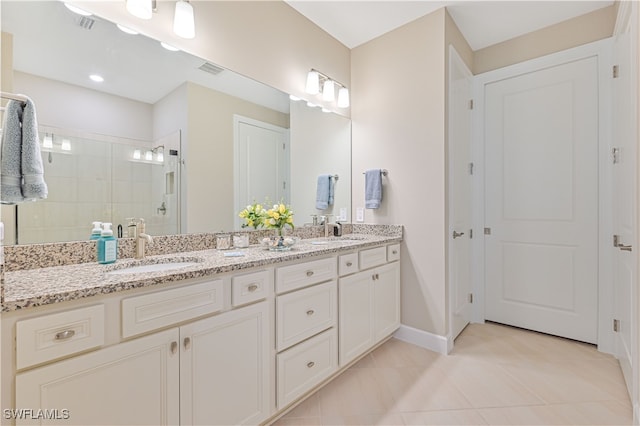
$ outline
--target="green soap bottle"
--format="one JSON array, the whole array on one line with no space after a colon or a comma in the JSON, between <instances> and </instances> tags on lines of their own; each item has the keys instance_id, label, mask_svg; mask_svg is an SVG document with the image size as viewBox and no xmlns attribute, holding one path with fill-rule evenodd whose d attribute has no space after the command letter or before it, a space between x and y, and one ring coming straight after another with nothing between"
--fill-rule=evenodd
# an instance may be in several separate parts
<instances>
[{"instance_id":1,"label":"green soap bottle","mask_svg":"<svg viewBox=\"0 0 640 426\"><path fill-rule=\"evenodd\" d=\"M113 236L113 232L111 228L112 224L110 223L102 223L103 229L100 237L97 241L97 251L98 263L103 264L107 264L116 262L117 257L117 239Z\"/></svg>"}]
</instances>

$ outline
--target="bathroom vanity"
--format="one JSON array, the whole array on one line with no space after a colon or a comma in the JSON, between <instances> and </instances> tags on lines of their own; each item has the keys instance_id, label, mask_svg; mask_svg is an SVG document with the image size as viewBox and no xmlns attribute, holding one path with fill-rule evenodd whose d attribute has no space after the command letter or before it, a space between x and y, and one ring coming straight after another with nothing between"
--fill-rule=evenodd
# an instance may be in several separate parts
<instances>
[{"instance_id":1,"label":"bathroom vanity","mask_svg":"<svg viewBox=\"0 0 640 426\"><path fill-rule=\"evenodd\" d=\"M225 250L209 250L150 257L144 263L179 265L174 269L126 272L121 268L141 266L131 259L111 265L81 264L6 273L2 328L2 407L28 410L4 415L3 424L155 424L259 424L273 421L392 335L400 324L400 236L353 234L338 238L301 240L292 251L277 253L255 245L242 250L243 257L225 256Z\"/></svg>"}]
</instances>

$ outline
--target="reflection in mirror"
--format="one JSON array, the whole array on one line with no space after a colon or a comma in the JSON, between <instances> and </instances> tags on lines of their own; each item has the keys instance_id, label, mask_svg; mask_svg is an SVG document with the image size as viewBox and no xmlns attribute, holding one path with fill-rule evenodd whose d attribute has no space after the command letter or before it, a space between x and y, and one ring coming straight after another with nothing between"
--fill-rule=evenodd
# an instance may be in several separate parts
<instances>
[{"instance_id":1,"label":"reflection in mirror","mask_svg":"<svg viewBox=\"0 0 640 426\"><path fill-rule=\"evenodd\" d=\"M300 166L312 158L296 159L298 144L314 143L318 149L329 151L328 138L320 142L312 140L316 130L297 131L295 120L290 124L288 95L181 51L166 51L158 42L140 35L125 34L109 22L95 16L84 18L67 10L60 1L1 1L3 61L2 81L13 85L2 89L30 96L36 104L42 143L51 135L52 148L42 148L49 193L48 200L28 205L2 207L2 219L7 229L6 244L79 240L88 238L92 222L97 220L126 226L127 217L144 217L152 234L230 231L236 227L237 207L241 203L234 176L239 166L234 164L238 132L233 118L241 117L284 129L290 148L290 162ZM252 194L255 199L282 197L304 216L296 218L296 225L308 222L305 209L314 207L316 169L285 165L282 173L273 180L291 186L284 195ZM336 169L336 163L350 165L350 155L339 154L323 170ZM350 186L345 172L345 185L338 190L350 200ZM98 84L88 79L92 73L101 73L105 82ZM69 140L71 151L62 150L62 140ZM5 60L7 51L12 51L12 62ZM310 201L299 197L299 192L311 197ZM320 156L313 160L320 167ZM349 206L351 201L334 205Z\"/></svg>"}]
</instances>

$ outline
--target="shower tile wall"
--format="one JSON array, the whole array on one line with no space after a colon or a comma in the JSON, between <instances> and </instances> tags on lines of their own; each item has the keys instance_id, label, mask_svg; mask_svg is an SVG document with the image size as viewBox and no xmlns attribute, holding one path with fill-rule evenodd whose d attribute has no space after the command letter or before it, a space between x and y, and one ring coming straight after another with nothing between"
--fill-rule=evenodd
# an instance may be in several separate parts
<instances>
[{"instance_id":1,"label":"shower tile wall","mask_svg":"<svg viewBox=\"0 0 640 426\"><path fill-rule=\"evenodd\" d=\"M137 148L143 152L145 148L81 138L68 138L71 142L71 151L63 152L59 149L60 137L55 135L53 152L42 151L46 180L49 190L48 199L40 202L21 204L18 208L18 244L81 240L88 239L93 221L112 222L115 231L118 224L122 224L126 237L127 217L145 218L148 232L152 234L168 234L177 233L177 203L170 204L165 191L165 169L171 165L166 156L164 164L133 160L133 151ZM167 209L165 213L159 210L164 200Z\"/></svg>"}]
</instances>

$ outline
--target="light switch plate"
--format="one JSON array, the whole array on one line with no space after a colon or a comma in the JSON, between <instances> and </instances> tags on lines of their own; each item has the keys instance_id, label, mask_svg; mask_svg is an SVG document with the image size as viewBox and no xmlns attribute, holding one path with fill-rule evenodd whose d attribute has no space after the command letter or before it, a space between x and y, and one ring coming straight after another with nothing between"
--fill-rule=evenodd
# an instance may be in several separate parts
<instances>
[{"instance_id":1,"label":"light switch plate","mask_svg":"<svg viewBox=\"0 0 640 426\"><path fill-rule=\"evenodd\" d=\"M359 222L364 222L364 208L360 207L357 207L356 212L356 221Z\"/></svg>"},{"instance_id":2,"label":"light switch plate","mask_svg":"<svg viewBox=\"0 0 640 426\"><path fill-rule=\"evenodd\" d=\"M337 220L342 221L347 221L347 208L342 207L339 211L340 212L339 219Z\"/></svg>"}]
</instances>

